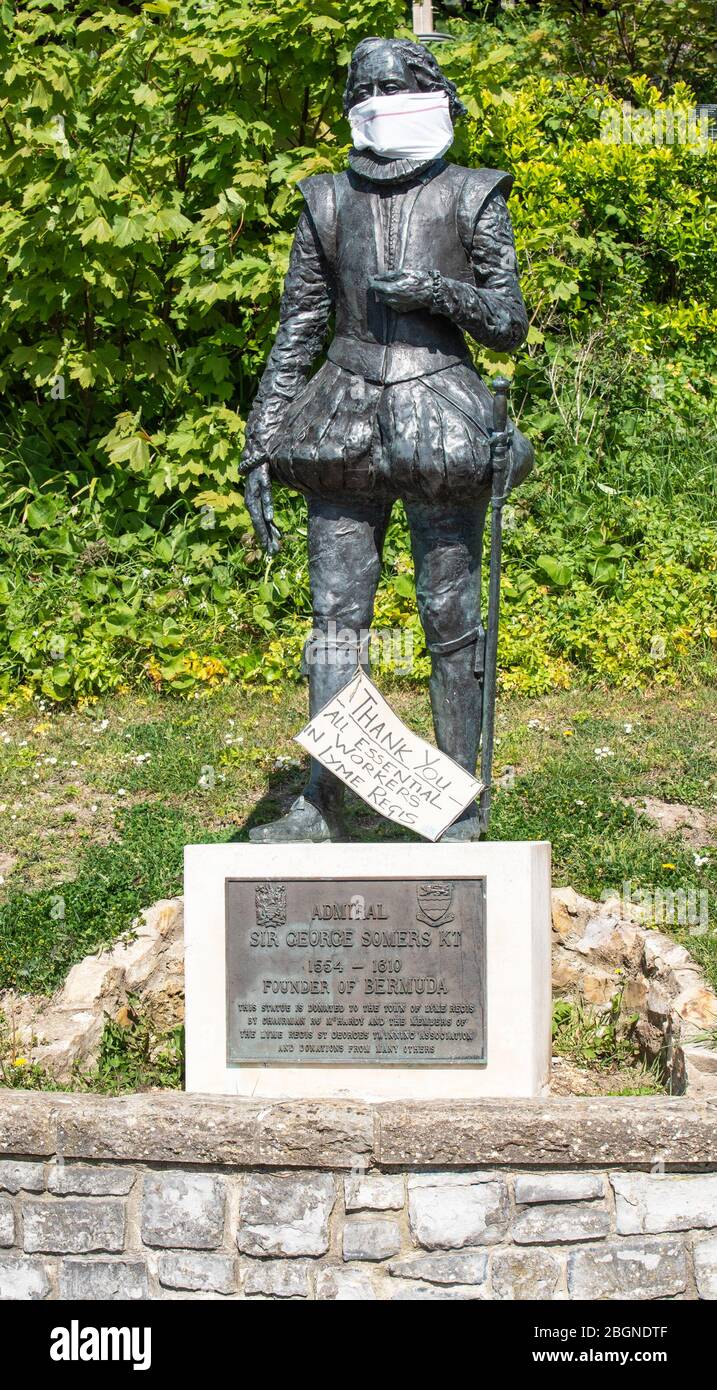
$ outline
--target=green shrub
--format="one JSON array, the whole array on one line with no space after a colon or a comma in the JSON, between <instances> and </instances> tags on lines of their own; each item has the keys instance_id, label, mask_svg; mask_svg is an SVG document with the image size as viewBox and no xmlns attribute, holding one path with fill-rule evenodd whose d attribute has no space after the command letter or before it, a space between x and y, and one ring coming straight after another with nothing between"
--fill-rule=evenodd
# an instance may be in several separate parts
<instances>
[{"instance_id":1,"label":"green shrub","mask_svg":"<svg viewBox=\"0 0 717 1390\"><path fill-rule=\"evenodd\" d=\"M310 619L303 500L284 494L278 500L286 547L274 563L259 555L237 480L244 419L276 327L278 300L304 174L342 167L349 131L340 111L345 64L353 44L368 33L396 33L409 16L399 0L271 0L161 0L141 6L68 0L37 0L3 10L0 142L0 384L6 404L0 438L0 699L79 700L148 680L158 687L197 695L228 679L272 682L297 670L302 635ZM674 0L650 38L647 0L586 9L549 1L449 21L457 40L439 53L470 108L451 157L514 170L512 209L532 329L516 360L476 351L480 370L514 375L513 408L536 446L539 467L511 506L513 528L507 536L502 671L503 688L536 693L580 679L639 684L710 670L715 637L717 273L713 252L717 181L717 146L609 144L600 133L627 97L639 109L688 111L704 93L713 22L707 0ZM389 536L379 621L412 625L421 678L428 667L413 606L407 534L399 514ZM618 10L640 41L614 48ZM691 34L689 61L677 41L686 26Z\"/></svg>"}]
</instances>

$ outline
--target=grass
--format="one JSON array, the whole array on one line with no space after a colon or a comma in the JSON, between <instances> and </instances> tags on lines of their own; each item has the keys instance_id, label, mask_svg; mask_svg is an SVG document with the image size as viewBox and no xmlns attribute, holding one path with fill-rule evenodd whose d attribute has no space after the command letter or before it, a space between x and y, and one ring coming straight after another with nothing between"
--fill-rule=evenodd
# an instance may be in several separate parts
<instances>
[{"instance_id":1,"label":"grass","mask_svg":"<svg viewBox=\"0 0 717 1390\"><path fill-rule=\"evenodd\" d=\"M291 739L306 719L305 691L286 684L268 694L226 688L201 701L127 695L79 709L49 710L33 706L0 719L0 987L47 994L58 987L73 962L123 936L142 906L181 892L182 854L186 842L246 838L248 827L282 811L303 784L305 757ZM711 910L709 931L696 936L687 925L662 927L689 949L717 985L717 719L712 688L692 688L678 693L563 692L539 699L502 699L497 722L495 794L491 838L550 839L553 851L553 881L594 898L631 888L706 890ZM138 1013L126 1029L108 1020L98 1066L91 1074L74 1076L71 1088L110 1091L181 1083L181 1041L177 1035L159 1040ZM634 1049L603 1020L571 1012L556 1024L556 1052L579 1067L622 1066L621 1093L654 1094L658 1079L635 1067ZM695 852L679 834L662 835L627 799L645 796L686 803L707 813L713 843ZM428 693L397 684L387 691L398 714L420 733L432 737ZM406 832L376 817L357 799L350 798L350 828L356 839L406 839ZM0 1085L49 1086L40 1068L15 1064L0 1044Z\"/></svg>"},{"instance_id":2,"label":"grass","mask_svg":"<svg viewBox=\"0 0 717 1390\"><path fill-rule=\"evenodd\" d=\"M658 1062L647 1068L631 1034L636 1018L625 1018L622 1012L622 993L614 995L609 1007L595 1012L582 1004L561 999L554 1002L552 1026L553 1054L583 1069L612 1074L609 1093L620 1095L641 1095L664 1094L665 1088ZM623 1077L614 1090L615 1073ZM630 1078L635 1084L625 1085L625 1078Z\"/></svg>"},{"instance_id":3,"label":"grass","mask_svg":"<svg viewBox=\"0 0 717 1390\"><path fill-rule=\"evenodd\" d=\"M291 738L306 718L305 692L287 684L268 694L224 689L201 701L126 696L81 710L6 715L0 725L0 985L47 993L57 986L73 961L120 936L142 906L181 891L181 856L185 842L245 838L247 826L281 811L302 785L305 757ZM712 689L698 688L679 693L567 692L535 700L503 699L498 714L492 839L550 839L553 849L553 880L594 898L623 886L707 890L713 912L717 891L717 831L713 831L715 852L700 851L710 862L700 865L680 835L661 836L626 798L644 795L692 804L717 818L717 720ZM398 714L421 733L432 735L427 694L398 684L389 694ZM391 840L407 834L351 798L351 831L357 838ZM669 929L691 949L717 984L717 934L713 915L708 933L695 937L686 926Z\"/></svg>"}]
</instances>

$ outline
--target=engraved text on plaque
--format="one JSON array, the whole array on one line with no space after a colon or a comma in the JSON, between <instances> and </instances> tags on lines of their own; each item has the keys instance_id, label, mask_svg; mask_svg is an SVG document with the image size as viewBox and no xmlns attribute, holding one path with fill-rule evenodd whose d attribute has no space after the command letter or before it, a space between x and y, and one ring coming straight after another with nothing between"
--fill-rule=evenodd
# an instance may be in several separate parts
<instances>
[{"instance_id":1,"label":"engraved text on plaque","mask_svg":"<svg viewBox=\"0 0 717 1390\"><path fill-rule=\"evenodd\" d=\"M338 879L226 880L227 969L227 1065L261 1063L296 1065L403 1065L485 1062L485 896L483 879Z\"/></svg>"}]
</instances>

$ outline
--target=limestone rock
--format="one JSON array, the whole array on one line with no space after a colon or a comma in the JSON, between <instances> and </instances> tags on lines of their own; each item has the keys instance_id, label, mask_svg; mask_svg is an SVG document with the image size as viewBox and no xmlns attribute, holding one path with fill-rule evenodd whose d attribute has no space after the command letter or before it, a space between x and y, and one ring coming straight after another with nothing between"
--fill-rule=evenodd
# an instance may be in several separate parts
<instances>
[{"instance_id":1,"label":"limestone rock","mask_svg":"<svg viewBox=\"0 0 717 1390\"><path fill-rule=\"evenodd\" d=\"M489 1245L499 1242L507 1231L509 1211L506 1185L503 1180L470 1182L465 1180L451 1181L450 1173L440 1184L426 1182L418 1184L409 1179L409 1219L411 1231L418 1243L427 1249L454 1249L475 1245Z\"/></svg>"},{"instance_id":2,"label":"limestone rock","mask_svg":"<svg viewBox=\"0 0 717 1390\"><path fill-rule=\"evenodd\" d=\"M337 1301L377 1301L370 1270L346 1268L343 1269L323 1266L317 1271L316 1286L316 1300Z\"/></svg>"},{"instance_id":3,"label":"limestone rock","mask_svg":"<svg viewBox=\"0 0 717 1390\"><path fill-rule=\"evenodd\" d=\"M717 1026L717 995L707 986L700 983L683 990L673 1002L673 1009L687 1027L683 1031L683 1036L690 1037Z\"/></svg>"},{"instance_id":4,"label":"limestone rock","mask_svg":"<svg viewBox=\"0 0 717 1390\"><path fill-rule=\"evenodd\" d=\"M608 1235L610 1231L610 1217L607 1211L597 1206L576 1203L565 1205L555 1204L529 1207L519 1213L513 1222L511 1234L516 1244L554 1244L593 1240Z\"/></svg>"},{"instance_id":5,"label":"limestone rock","mask_svg":"<svg viewBox=\"0 0 717 1390\"><path fill-rule=\"evenodd\" d=\"M0 1247L11 1247L15 1242L15 1217L12 1202L7 1198L0 1198Z\"/></svg>"},{"instance_id":6,"label":"limestone rock","mask_svg":"<svg viewBox=\"0 0 717 1390\"><path fill-rule=\"evenodd\" d=\"M404 1280L411 1279L442 1285L484 1285L487 1276L488 1256L484 1253L436 1253L413 1255L389 1262L388 1267L390 1275Z\"/></svg>"},{"instance_id":7,"label":"limestone rock","mask_svg":"<svg viewBox=\"0 0 717 1390\"><path fill-rule=\"evenodd\" d=\"M685 1175L630 1173L612 1174L610 1180L615 1192L617 1231L620 1235L681 1231L697 1228L709 1229L717 1227L717 1174Z\"/></svg>"},{"instance_id":8,"label":"limestone rock","mask_svg":"<svg viewBox=\"0 0 717 1390\"><path fill-rule=\"evenodd\" d=\"M677 1239L614 1241L594 1246L586 1245L569 1253L567 1266L568 1290L572 1298L584 1300L636 1300L670 1298L685 1292L687 1281L687 1261L683 1244Z\"/></svg>"},{"instance_id":9,"label":"limestone rock","mask_svg":"<svg viewBox=\"0 0 717 1390\"><path fill-rule=\"evenodd\" d=\"M45 1168L43 1163L3 1160L0 1163L0 1190L15 1194L22 1190L36 1192L45 1190Z\"/></svg>"},{"instance_id":10,"label":"limestone rock","mask_svg":"<svg viewBox=\"0 0 717 1390\"><path fill-rule=\"evenodd\" d=\"M144 1244L166 1248L214 1249L220 1245L223 1237L225 1204L225 1180L221 1177L200 1172L195 1174L166 1172L145 1175L142 1203L141 1230Z\"/></svg>"},{"instance_id":11,"label":"limestone rock","mask_svg":"<svg viewBox=\"0 0 717 1390\"><path fill-rule=\"evenodd\" d=\"M392 1301L481 1301L485 1296L484 1288L477 1286L440 1286L433 1284L423 1284L417 1281L395 1279L391 1282L386 1292L386 1297Z\"/></svg>"},{"instance_id":12,"label":"limestone rock","mask_svg":"<svg viewBox=\"0 0 717 1390\"><path fill-rule=\"evenodd\" d=\"M24 1250L29 1253L84 1254L96 1252L119 1253L125 1248L125 1204L115 1200L102 1201L89 1199L85 1200L71 1198L46 1200L32 1198L25 1201L23 1206Z\"/></svg>"},{"instance_id":13,"label":"limestone rock","mask_svg":"<svg viewBox=\"0 0 717 1390\"><path fill-rule=\"evenodd\" d=\"M243 1284L245 1295L261 1294L272 1298L304 1298L310 1296L310 1262L303 1260L280 1260L255 1261L246 1270Z\"/></svg>"},{"instance_id":14,"label":"limestone rock","mask_svg":"<svg viewBox=\"0 0 717 1390\"><path fill-rule=\"evenodd\" d=\"M346 1211L363 1210L401 1210L404 1204L404 1178L400 1176L378 1174L374 1175L352 1175L344 1179L344 1194Z\"/></svg>"},{"instance_id":15,"label":"limestone rock","mask_svg":"<svg viewBox=\"0 0 717 1390\"><path fill-rule=\"evenodd\" d=\"M526 1249L507 1249L496 1251L493 1257L492 1276L493 1298L500 1301L554 1300L561 1273L560 1261L552 1251L528 1247Z\"/></svg>"},{"instance_id":16,"label":"limestone rock","mask_svg":"<svg viewBox=\"0 0 717 1390\"><path fill-rule=\"evenodd\" d=\"M552 921L553 929L560 938L580 937L595 906L589 899L581 897L572 887L554 888L552 894Z\"/></svg>"},{"instance_id":17,"label":"limestone rock","mask_svg":"<svg viewBox=\"0 0 717 1390\"><path fill-rule=\"evenodd\" d=\"M583 1201L604 1197L604 1180L601 1174L567 1173L542 1173L518 1176L515 1181L515 1201L521 1205L537 1203Z\"/></svg>"},{"instance_id":18,"label":"limestone rock","mask_svg":"<svg viewBox=\"0 0 717 1390\"><path fill-rule=\"evenodd\" d=\"M598 904L579 896L572 888L553 889L553 989L560 995L573 998L599 1011L611 1004L619 993L623 1015L638 1015L633 1035L648 1062L658 1059L673 1095L681 1095L696 1078L686 1065L682 1045L717 1025L717 995L706 982L699 966L686 949L666 934L646 925L642 901L624 901L617 896ZM702 1078L696 1083L699 1095L710 1091L710 1083Z\"/></svg>"},{"instance_id":19,"label":"limestone rock","mask_svg":"<svg viewBox=\"0 0 717 1390\"><path fill-rule=\"evenodd\" d=\"M315 1256L325 1254L329 1246L329 1219L336 1200L334 1180L330 1174L307 1174L282 1176L271 1174L251 1174L246 1177L243 1184L236 1242L239 1250L248 1255Z\"/></svg>"},{"instance_id":20,"label":"limestone rock","mask_svg":"<svg viewBox=\"0 0 717 1390\"><path fill-rule=\"evenodd\" d=\"M400 1229L396 1221L383 1219L369 1220L359 1218L346 1220L343 1236L343 1256L345 1260L377 1261L386 1259L399 1251L401 1243Z\"/></svg>"},{"instance_id":21,"label":"limestone rock","mask_svg":"<svg viewBox=\"0 0 717 1390\"><path fill-rule=\"evenodd\" d=\"M717 1237L711 1237L706 1239L696 1240L694 1248L694 1258L695 1278L698 1292L701 1299L717 1300Z\"/></svg>"},{"instance_id":22,"label":"limestone rock","mask_svg":"<svg viewBox=\"0 0 717 1390\"><path fill-rule=\"evenodd\" d=\"M127 1004L128 994L140 996L142 1009L159 1033L167 1031L183 1022L183 900L161 900L141 915L134 925L134 940L115 945L111 951L88 956L71 969L63 986L50 1000L32 996L22 996L10 991L0 994L0 1009L12 1022L14 1034L25 1054L62 1081L70 1078L74 1064L90 1066L95 1063L107 1015L113 1017Z\"/></svg>"},{"instance_id":23,"label":"limestone rock","mask_svg":"<svg viewBox=\"0 0 717 1390\"><path fill-rule=\"evenodd\" d=\"M231 1256L219 1253L208 1253L196 1251L172 1251L159 1256L157 1268L159 1281L162 1286L172 1289L225 1294L233 1293L236 1288L236 1260Z\"/></svg>"},{"instance_id":24,"label":"limestone rock","mask_svg":"<svg viewBox=\"0 0 717 1390\"><path fill-rule=\"evenodd\" d=\"M66 1259L60 1263L60 1298L64 1300L146 1300L149 1296L146 1264L142 1261L134 1260L94 1260Z\"/></svg>"},{"instance_id":25,"label":"limestone rock","mask_svg":"<svg viewBox=\"0 0 717 1390\"><path fill-rule=\"evenodd\" d=\"M717 1050L707 1048L697 1045L689 1045L682 1048L686 1072L687 1087L691 1095L717 1095Z\"/></svg>"},{"instance_id":26,"label":"limestone rock","mask_svg":"<svg viewBox=\"0 0 717 1390\"><path fill-rule=\"evenodd\" d=\"M22 1256L0 1256L0 1301L22 1300L27 1301L38 1301L46 1298L51 1289L46 1266L42 1262Z\"/></svg>"},{"instance_id":27,"label":"limestone rock","mask_svg":"<svg viewBox=\"0 0 717 1390\"><path fill-rule=\"evenodd\" d=\"M48 1190L57 1195L87 1195L98 1196L127 1195L134 1184L136 1175L132 1169L124 1168L107 1168L88 1165L63 1163L49 1166Z\"/></svg>"}]
</instances>

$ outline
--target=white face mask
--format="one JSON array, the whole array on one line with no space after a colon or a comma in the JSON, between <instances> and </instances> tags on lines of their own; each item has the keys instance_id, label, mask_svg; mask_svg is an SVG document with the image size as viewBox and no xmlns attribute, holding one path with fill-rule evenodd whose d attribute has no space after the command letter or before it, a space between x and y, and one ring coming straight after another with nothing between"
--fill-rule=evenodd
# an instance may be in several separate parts
<instances>
[{"instance_id":1,"label":"white face mask","mask_svg":"<svg viewBox=\"0 0 717 1390\"><path fill-rule=\"evenodd\" d=\"M403 92L371 97L353 106L348 113L355 150L371 149L374 153L390 158L405 158L419 160L438 158L446 152L453 140L454 132L449 110L448 96L441 92Z\"/></svg>"}]
</instances>

